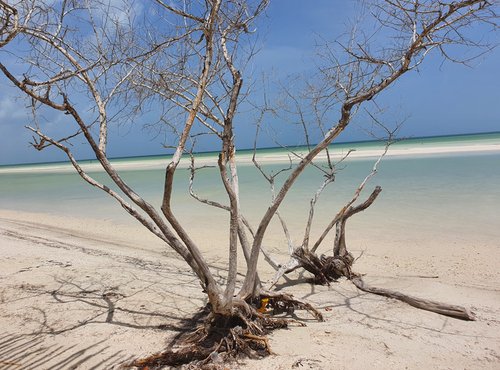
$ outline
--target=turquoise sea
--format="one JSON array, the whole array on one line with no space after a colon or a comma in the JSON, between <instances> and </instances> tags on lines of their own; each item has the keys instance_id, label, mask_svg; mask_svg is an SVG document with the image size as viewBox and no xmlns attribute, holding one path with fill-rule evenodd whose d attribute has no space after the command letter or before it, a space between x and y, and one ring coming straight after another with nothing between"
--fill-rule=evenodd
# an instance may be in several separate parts
<instances>
[{"instance_id":1,"label":"turquoise sea","mask_svg":"<svg viewBox=\"0 0 500 370\"><path fill-rule=\"evenodd\" d=\"M422 232L473 233L500 239L500 149L487 153L478 152L415 156L386 157L380 164L378 174L367 184L363 200L376 185L382 186L383 191L373 206L356 219L352 226L375 233L382 228L422 228ZM100 191L83 182L78 175L70 171L46 171L52 164L0 166L0 209L47 213L57 215L112 220L119 223L136 224L115 202ZM317 225L314 230L319 230L353 193L356 187L369 172L376 158L360 158L344 162L338 169L335 182L326 189L316 210ZM201 230L226 222L227 218L223 211L212 209L195 201L188 193L189 170L180 168L176 176L174 206L179 218ZM322 181L324 175L315 168L309 168L301 177L280 210L292 229L297 231L295 238L300 238L310 199ZM249 220L256 224L266 209L271 198L269 187L251 163L245 163L239 167L242 209ZM155 205L160 205L163 186L164 170L160 168L141 169L135 166L132 170L122 169L121 174L139 194ZM412 139L397 143L394 147L407 147L465 145L469 143L500 143L500 133ZM197 172L194 189L201 197L227 202L216 168L208 168ZM333 151L344 151L354 147L359 150L381 146L380 142L343 143L333 146ZM114 161L121 164L152 161L162 158L154 157L121 158ZM283 154L284 148L259 149L258 155ZM283 167L283 163L265 163L266 171L277 171ZM110 185L103 172L90 172L98 179ZM215 156L215 153L205 153L201 156ZM12 170L29 169L18 172Z\"/></svg>"}]
</instances>

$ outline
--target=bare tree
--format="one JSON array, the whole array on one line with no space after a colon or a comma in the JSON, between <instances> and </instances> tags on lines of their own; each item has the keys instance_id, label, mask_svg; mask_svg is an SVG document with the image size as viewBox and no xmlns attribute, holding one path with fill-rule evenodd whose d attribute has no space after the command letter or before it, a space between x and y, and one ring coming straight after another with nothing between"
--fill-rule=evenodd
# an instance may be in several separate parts
<instances>
[{"instance_id":1,"label":"bare tree","mask_svg":"<svg viewBox=\"0 0 500 370\"><path fill-rule=\"evenodd\" d=\"M235 140L235 124L239 106L248 92L243 87L243 68L254 52L252 23L268 6L268 0L250 1L226 0L166 2L159 0L139 4L148 8L147 12L135 12L138 3L103 0L64 0L60 2L27 0L8 2L0 0L0 46L10 61L0 63L0 70L29 100L34 116L33 124L27 127L34 133L33 147L40 150L53 146L63 151L75 169L84 180L110 195L131 215L178 254L192 268L208 297L209 311L205 326L196 333L199 344L211 338L213 346L189 348L155 357L154 361L177 361L208 357L212 351L231 353L259 348L270 352L264 334L269 329L285 326L290 320L264 315L259 308L269 302L276 310L305 309L321 321L321 314L310 305L285 294L279 294L263 288L258 275L257 265L268 226L297 179L348 125L359 108L374 99L404 74L417 68L434 49L449 59L454 59L447 50L447 46L479 47L474 40L468 38L467 29L476 23L497 26L494 2L482 0L452 1L380 0L369 4L377 30L376 35L385 37L381 44L371 45L372 35L350 37L348 42L323 48L325 64L319 67L321 84L311 85L316 116L321 117L323 137L316 146L308 142L310 150L288 169L286 179L276 193L256 228L251 226L241 210ZM190 188L192 195L204 203L224 209L229 213L227 279L223 285L217 281L198 245L177 217L172 205L173 183L181 158L193 151L190 147L198 135L212 135L221 144L218 165L222 185L227 195L227 204L201 198ZM150 112L173 133L174 153L166 165L163 199L159 209L149 203L128 185L108 159L107 149L110 125L115 122L133 121ZM310 250L310 230L315 207L323 188L333 181L334 167L329 159L326 179L312 199L303 244L292 252L292 257L324 283L342 276L348 277L362 289L370 289L351 271L352 257L346 249L345 226L348 218L370 206L381 190L378 186L364 202L354 206L369 179L376 171L376 166L354 193L353 198L335 215L323 234ZM84 170L72 152L73 143L83 138L108 176L111 186L97 180ZM37 124L37 116L48 111L58 112L75 128L62 137L53 137ZM331 258L318 258L313 254L333 227L337 232ZM237 278L239 246L246 262L245 278L240 282ZM197 170L194 158L191 168L193 179ZM303 116L300 121L307 127L307 117ZM274 178L266 175L272 186Z\"/></svg>"},{"instance_id":2,"label":"bare tree","mask_svg":"<svg viewBox=\"0 0 500 370\"><path fill-rule=\"evenodd\" d=\"M326 170L316 167L323 171L325 179L311 199L309 214L301 246L292 246L286 225L280 217L290 250L290 260L285 263L272 262L277 272L269 286L273 286L283 275L302 267L313 274L315 283L326 284L343 276L350 279L359 289L373 293L399 299L419 308L466 320L474 320L474 315L465 308L421 299L385 289L368 286L359 274L352 271L354 258L347 248L345 233L347 219L367 208L375 201L382 189L377 186L363 203L355 205L368 181L377 171L377 166L394 138L395 130L389 130L368 111L368 116L386 131L387 145L381 156L375 163L372 170L355 190L352 198L334 215L313 246L309 247L315 205L324 189L334 181L336 167L328 151L328 145L347 127L362 105L370 106L381 92L388 88L405 73L417 69L429 53L436 51L446 60L466 64L489 49L490 45L480 43L469 37L467 30L476 22L492 26L494 31L497 27L497 16L492 2L375 1L366 4L366 10L371 16L371 32L357 28L343 40L324 44L320 51L324 63L320 65L317 81L308 84L305 95L299 100L292 92L284 90L290 106L288 110L303 127L308 153L303 156L291 153L301 160L285 181L284 186L275 194L273 176L263 173L273 192L273 205L279 204L305 166L313 164L313 159L322 151L326 152ZM315 253L332 229L336 232L330 255L317 256ZM324 139L315 146L310 145L308 129L315 121L320 128ZM453 56L451 50L458 48L463 53L463 46L474 53L468 58ZM337 122L325 130L325 120L336 110L339 117ZM264 217L259 228L264 228L268 225L269 219ZM267 214L274 214L272 206ZM256 165L262 173L261 167L256 161Z\"/></svg>"}]
</instances>

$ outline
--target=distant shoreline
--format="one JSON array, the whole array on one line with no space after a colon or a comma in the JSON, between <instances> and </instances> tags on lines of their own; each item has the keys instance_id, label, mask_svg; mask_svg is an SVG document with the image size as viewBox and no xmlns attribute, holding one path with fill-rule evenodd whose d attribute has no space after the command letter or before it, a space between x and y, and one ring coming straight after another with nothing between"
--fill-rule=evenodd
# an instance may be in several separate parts
<instances>
[{"instance_id":1,"label":"distant shoreline","mask_svg":"<svg viewBox=\"0 0 500 370\"><path fill-rule=\"evenodd\" d=\"M456 135L410 138L395 142L388 151L386 157L417 157L433 155L450 155L472 153L489 153L500 152L500 132L465 134ZM349 155L349 159L367 159L380 156L384 150L385 142L374 140L339 143L335 143L330 146L332 156L336 161L347 154L349 150L353 150ZM117 170L131 170L163 168L170 157L169 155L152 155L150 156L121 157L109 159ZM284 148L277 147L257 149L257 158L260 163L275 163L288 162L290 152L293 160L299 160L298 155L303 155L308 151L306 145ZM74 170L69 162L50 162L0 166L0 173L45 172L70 172ZM209 165L216 164L218 152L197 152L195 156L197 165ZM237 152L237 159L240 164L251 163L253 154L253 149L243 149ZM102 169L96 159L79 161L86 171L98 171ZM181 166L185 168L189 166L189 160L186 156L181 162ZM317 160L326 160L326 153L319 153Z\"/></svg>"}]
</instances>

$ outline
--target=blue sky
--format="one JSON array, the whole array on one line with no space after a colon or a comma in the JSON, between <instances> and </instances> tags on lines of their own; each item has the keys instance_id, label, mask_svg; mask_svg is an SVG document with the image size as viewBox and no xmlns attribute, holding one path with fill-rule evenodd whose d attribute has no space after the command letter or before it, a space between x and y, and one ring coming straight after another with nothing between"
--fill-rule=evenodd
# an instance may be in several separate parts
<instances>
[{"instance_id":1,"label":"blue sky","mask_svg":"<svg viewBox=\"0 0 500 370\"><path fill-rule=\"evenodd\" d=\"M448 62L442 64L439 58L431 58L418 71L407 74L376 101L387 110L388 119L407 118L400 134L404 136L426 136L500 131L500 49L496 49L475 61L472 68ZM315 0L315 2L288 0L284 1L272 1L266 17L260 20L258 31L261 49L252 66L256 73L265 70L286 83L289 75L306 70L314 63L315 45L320 35L331 40L347 29L353 21L352 1ZM30 117L22 99L17 99L18 93L2 75L0 81L0 164L11 164L65 160L65 156L54 149L38 152L27 144L32 136L23 126L30 123ZM137 124L113 129L108 154L112 156L129 156L165 153L161 139ZM255 127L247 122L236 135L237 144L241 148L252 147ZM276 132L281 142L289 144L304 144L297 132L277 125ZM340 139L344 141L369 139L361 129L363 122L354 123ZM80 158L90 158L90 151L76 145L74 150ZM273 140L263 137L259 143L263 146L274 146ZM216 150L219 148L207 143L199 150ZM54 116L53 125L60 124L58 117ZM252 120L245 116L244 120Z\"/></svg>"}]
</instances>

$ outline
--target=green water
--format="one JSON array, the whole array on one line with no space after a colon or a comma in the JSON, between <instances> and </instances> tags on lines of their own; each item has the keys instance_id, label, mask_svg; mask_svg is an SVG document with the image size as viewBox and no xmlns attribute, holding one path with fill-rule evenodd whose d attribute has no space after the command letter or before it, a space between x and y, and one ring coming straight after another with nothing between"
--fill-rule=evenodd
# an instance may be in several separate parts
<instances>
[{"instance_id":1,"label":"green water","mask_svg":"<svg viewBox=\"0 0 500 370\"><path fill-rule=\"evenodd\" d=\"M378 173L367 186L363 198L377 185L381 185L383 190L379 198L371 208L356 220L355 225L376 234L378 229L384 227L413 228L417 225L428 225L428 230L445 229L450 233L457 232L481 233L500 238L500 152L496 151L489 154L475 153L433 156L397 157L388 157L380 164ZM54 172L43 172L46 164L28 171L16 172L12 171L0 172L0 208L99 219L110 219L120 223L137 224L115 201L99 190L82 181L78 175L70 171ZM369 172L375 160L366 158L346 162L336 175L336 181L325 190L316 210L317 228L328 223L333 214L351 197L356 187ZM222 221L227 222L227 214L223 211L213 209L197 202L188 194L189 170L180 168L176 175L173 204L175 212L182 221L200 228L212 228ZM323 180L323 175L316 168L309 168L299 179L280 210L289 223L291 230L296 231L299 239L308 213L310 199ZM271 197L269 186L253 165L249 163L238 167L241 192L242 211L255 226L268 207ZM162 197L164 170L160 169L126 170L120 172L124 179L151 204L159 206ZM214 167L198 171L195 181L195 190L200 196L227 204L227 196L221 184L220 175ZM449 145L472 140L500 140L500 134L479 135L425 139L414 139L397 145ZM94 177L112 187L111 183L102 172L92 172ZM264 166L267 171L278 171L284 164L270 163ZM381 144L371 143L356 143L357 147L368 147ZM262 149L260 154L283 151L281 149ZM123 162L140 161L146 158L118 159ZM283 182L284 176L277 178L277 188ZM354 144L342 144L349 148Z\"/></svg>"},{"instance_id":2,"label":"green water","mask_svg":"<svg viewBox=\"0 0 500 370\"><path fill-rule=\"evenodd\" d=\"M459 135L427 137L407 138L398 141L392 144L391 148L395 149L408 148L423 148L437 145L443 147L477 144L500 144L500 132L494 133L486 133ZM330 144L330 149L334 152L346 152L351 149L359 151L384 148L385 143L380 141L360 141L358 142L336 143ZM62 167L69 170L73 170L71 166L68 162L57 162L53 163L42 163L14 165L0 165L0 177L3 170L31 170L56 168L59 169ZM168 161L171 157L167 155L154 155L150 156L141 156L114 158L110 161L115 164L135 164L140 162L144 163L161 160ZM257 156L276 155L286 155L291 151L303 152L307 150L307 146L294 146L285 148L279 147L258 149ZM196 158L200 159L207 158L217 158L219 152L204 152L196 154ZM243 149L238 151L238 155L245 156L253 154L253 149ZM80 160L81 165L99 163L94 159L89 160Z\"/></svg>"}]
</instances>

